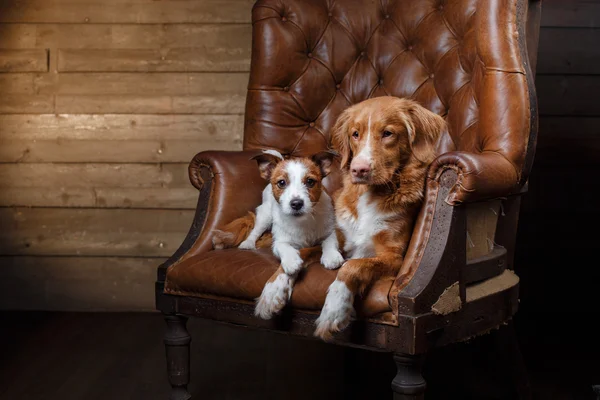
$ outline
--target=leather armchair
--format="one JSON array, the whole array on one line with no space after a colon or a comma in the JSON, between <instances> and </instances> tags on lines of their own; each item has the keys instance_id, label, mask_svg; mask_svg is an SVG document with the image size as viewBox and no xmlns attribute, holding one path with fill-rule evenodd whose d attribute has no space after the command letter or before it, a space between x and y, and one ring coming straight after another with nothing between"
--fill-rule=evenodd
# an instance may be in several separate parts
<instances>
[{"instance_id":1,"label":"leather armchair","mask_svg":"<svg viewBox=\"0 0 600 400\"><path fill-rule=\"evenodd\" d=\"M337 273L323 268L312 259L296 285L288 309L279 317L266 322L253 316L253 302L279 263L269 251L225 250L211 251L211 232L259 205L265 184L250 157L260 149L271 148L293 156L304 156L329 147L329 131L342 109L373 96L388 95L412 98L447 119L449 130L439 143L441 154L429 168L425 197L401 271L395 279L378 280L356 304L358 318L349 328L335 336L335 343L393 352L399 372L391 385L397 399L421 399L426 385L419 371L419 357L431 349L488 332L511 319L518 307L518 277L511 271L520 200L533 161L537 130L537 110L534 77L540 10L540 1L516 0L380 1L348 0L331 3L323 0L258 0L253 9L253 49L245 117L244 152L203 152L195 156L189 167L190 181L200 191L197 211L189 233L177 252L157 270L156 305L166 316L168 327L165 339L173 399L189 399L189 335L185 327L186 315L311 337L328 288ZM325 180L330 191L341 185L339 170Z\"/></svg>"}]
</instances>

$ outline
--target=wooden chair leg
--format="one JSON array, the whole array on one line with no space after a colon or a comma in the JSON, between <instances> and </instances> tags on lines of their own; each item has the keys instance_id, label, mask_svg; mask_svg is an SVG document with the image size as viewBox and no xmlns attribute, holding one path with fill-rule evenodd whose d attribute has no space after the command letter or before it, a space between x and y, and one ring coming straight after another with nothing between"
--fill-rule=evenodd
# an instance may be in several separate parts
<instances>
[{"instance_id":1,"label":"wooden chair leg","mask_svg":"<svg viewBox=\"0 0 600 400\"><path fill-rule=\"evenodd\" d=\"M402 354L394 354L394 360L396 364L397 372L392 382L392 389L394 393L393 400L423 400L426 388L426 383L421 373L421 357Z\"/></svg>"},{"instance_id":2,"label":"wooden chair leg","mask_svg":"<svg viewBox=\"0 0 600 400\"><path fill-rule=\"evenodd\" d=\"M169 396L169 400L187 400L191 398L191 394L188 392L187 387L190 377L190 347L191 337L186 328L187 318L179 315L165 315L165 320L167 325L167 329L164 338L166 350L167 368L169 380L172 388Z\"/></svg>"}]
</instances>

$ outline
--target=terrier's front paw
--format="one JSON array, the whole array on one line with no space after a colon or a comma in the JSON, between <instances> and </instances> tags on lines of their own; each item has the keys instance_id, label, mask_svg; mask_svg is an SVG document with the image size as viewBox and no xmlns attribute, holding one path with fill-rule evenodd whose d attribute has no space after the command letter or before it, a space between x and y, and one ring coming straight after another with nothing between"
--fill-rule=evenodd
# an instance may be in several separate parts
<instances>
[{"instance_id":1,"label":"terrier's front paw","mask_svg":"<svg viewBox=\"0 0 600 400\"><path fill-rule=\"evenodd\" d=\"M314 335L326 341L330 341L335 333L343 330L349 325L354 314L353 301L353 295L344 282L336 280L330 285L324 306L319 317L316 321L317 326Z\"/></svg>"},{"instance_id":2,"label":"terrier's front paw","mask_svg":"<svg viewBox=\"0 0 600 400\"><path fill-rule=\"evenodd\" d=\"M339 251L324 251L320 261L324 268L332 270L338 268L342 265L344 261L343 257Z\"/></svg>"},{"instance_id":3,"label":"terrier's front paw","mask_svg":"<svg viewBox=\"0 0 600 400\"><path fill-rule=\"evenodd\" d=\"M256 316L266 320L270 319L274 315L279 313L284 308L292 294L293 286L293 281L285 274L280 274L274 281L266 284L260 296L257 300L255 311Z\"/></svg>"},{"instance_id":4,"label":"terrier's front paw","mask_svg":"<svg viewBox=\"0 0 600 400\"><path fill-rule=\"evenodd\" d=\"M246 239L237 247L240 249L251 250L255 250L256 248L255 242L251 240Z\"/></svg>"},{"instance_id":5,"label":"terrier's front paw","mask_svg":"<svg viewBox=\"0 0 600 400\"><path fill-rule=\"evenodd\" d=\"M296 275L301 269L303 265L303 261L301 257L297 254L292 254L294 255L286 256L282 257L281 261L281 265L286 274L292 276Z\"/></svg>"}]
</instances>

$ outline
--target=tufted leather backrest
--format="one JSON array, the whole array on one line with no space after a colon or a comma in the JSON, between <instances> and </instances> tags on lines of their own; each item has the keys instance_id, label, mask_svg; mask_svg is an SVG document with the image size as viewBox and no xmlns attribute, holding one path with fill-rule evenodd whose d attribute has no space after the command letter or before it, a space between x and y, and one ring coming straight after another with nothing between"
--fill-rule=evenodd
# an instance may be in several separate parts
<instances>
[{"instance_id":1,"label":"tufted leather backrest","mask_svg":"<svg viewBox=\"0 0 600 400\"><path fill-rule=\"evenodd\" d=\"M330 142L329 132L340 112L351 105L374 96L390 95L415 99L429 109L443 116L448 121L449 131L442 142L443 152L455 150L477 153L496 152L513 164L521 183L525 182L533 154L536 129L535 95L525 39L527 14L526 0L280 0L259 0L253 8L253 48L249 88L247 96L244 149L273 148L285 154L306 155L327 147Z\"/></svg>"}]
</instances>

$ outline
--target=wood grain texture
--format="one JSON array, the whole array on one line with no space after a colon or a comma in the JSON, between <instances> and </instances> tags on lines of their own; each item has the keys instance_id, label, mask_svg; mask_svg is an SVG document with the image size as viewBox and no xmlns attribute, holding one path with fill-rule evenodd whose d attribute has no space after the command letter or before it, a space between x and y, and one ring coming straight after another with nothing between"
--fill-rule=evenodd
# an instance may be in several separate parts
<instances>
[{"instance_id":1,"label":"wood grain texture","mask_svg":"<svg viewBox=\"0 0 600 400\"><path fill-rule=\"evenodd\" d=\"M48 48L77 50L110 49L123 50L128 49L163 50L171 48L203 48L214 53L206 53L216 55L220 52L240 53L249 51L251 46L251 27L250 23L244 24L223 25L211 23L212 24L158 24L144 25L136 24L114 25L90 24L13 24L10 29L6 27L6 37L0 37L0 44L4 48L13 48L22 43L37 48ZM33 36L33 40L22 39L15 43L15 36L24 34Z\"/></svg>"},{"instance_id":2,"label":"wood grain texture","mask_svg":"<svg viewBox=\"0 0 600 400\"><path fill-rule=\"evenodd\" d=\"M572 29L550 28L541 28L538 58L538 66L537 70L538 74L600 74L600 29L590 29L578 28Z\"/></svg>"},{"instance_id":3,"label":"wood grain texture","mask_svg":"<svg viewBox=\"0 0 600 400\"><path fill-rule=\"evenodd\" d=\"M0 309L6 310L15 309L89 311L124 311L128 310L143 311L150 311L154 309L154 297L151 288L155 279L156 267L163 262L164 258L95 257L68 257L0 256Z\"/></svg>"},{"instance_id":4,"label":"wood grain texture","mask_svg":"<svg viewBox=\"0 0 600 400\"><path fill-rule=\"evenodd\" d=\"M0 255L58 255L168 257L178 248L191 224L194 212L190 210L90 209L45 208L0 208L0 226L5 227L0 233Z\"/></svg>"},{"instance_id":5,"label":"wood grain texture","mask_svg":"<svg viewBox=\"0 0 600 400\"><path fill-rule=\"evenodd\" d=\"M184 209L195 210L198 194L197 190L191 186L187 188L123 188L119 187L107 188L79 188L75 187L47 188L42 189L29 187L17 187L1 188L0 199L0 207L38 207L99 208L111 208L160 209Z\"/></svg>"},{"instance_id":6,"label":"wood grain texture","mask_svg":"<svg viewBox=\"0 0 600 400\"><path fill-rule=\"evenodd\" d=\"M197 192L188 181L187 164L111 164L71 163L65 164L7 163L0 165L0 206L55 207L135 208L194 209L197 201Z\"/></svg>"},{"instance_id":7,"label":"wood grain texture","mask_svg":"<svg viewBox=\"0 0 600 400\"><path fill-rule=\"evenodd\" d=\"M58 68L60 72L187 72L210 71L249 71L250 61L250 51L249 47L244 49L213 48L199 47L158 50L130 49L123 50L119 49L105 50L100 49L82 50L59 50L58 57Z\"/></svg>"},{"instance_id":8,"label":"wood grain texture","mask_svg":"<svg viewBox=\"0 0 600 400\"><path fill-rule=\"evenodd\" d=\"M596 28L600 27L600 3L593 0L544 0L542 7L542 14L541 23L542 27L567 27L571 28L575 27Z\"/></svg>"},{"instance_id":9,"label":"wood grain texture","mask_svg":"<svg viewBox=\"0 0 600 400\"><path fill-rule=\"evenodd\" d=\"M70 73L66 74L43 74L36 76L34 83L36 92L41 94L98 95L142 95L151 96L202 95L245 95L249 77L247 73L150 73L146 74L138 73Z\"/></svg>"},{"instance_id":10,"label":"wood grain texture","mask_svg":"<svg viewBox=\"0 0 600 400\"><path fill-rule=\"evenodd\" d=\"M254 0L171 0L167 1L145 0L130 0L126 1L112 0L29 0L25 2L17 0L5 0L0 3L0 22L61 23L81 23L104 24L127 23L143 24L150 23L230 23L249 22L251 17L251 10Z\"/></svg>"},{"instance_id":11,"label":"wood grain texture","mask_svg":"<svg viewBox=\"0 0 600 400\"><path fill-rule=\"evenodd\" d=\"M3 94L0 97L0 113L7 114L21 114L25 113L42 114L54 112L54 96L50 95L39 95L17 94Z\"/></svg>"},{"instance_id":12,"label":"wood grain texture","mask_svg":"<svg viewBox=\"0 0 600 400\"><path fill-rule=\"evenodd\" d=\"M540 116L596 116L600 115L600 102L592 101L600 91L600 75L538 75L536 81L539 109Z\"/></svg>"},{"instance_id":13,"label":"wood grain texture","mask_svg":"<svg viewBox=\"0 0 600 400\"><path fill-rule=\"evenodd\" d=\"M239 115L97 115L74 114L65 115L44 114L40 115L0 115L0 162L40 163L47 162L77 162L150 163L173 162L188 163L197 152L208 150L240 150L243 131L243 117Z\"/></svg>"},{"instance_id":14,"label":"wood grain texture","mask_svg":"<svg viewBox=\"0 0 600 400\"><path fill-rule=\"evenodd\" d=\"M48 60L48 51L45 49L0 49L0 72L47 72L49 67Z\"/></svg>"}]
</instances>

